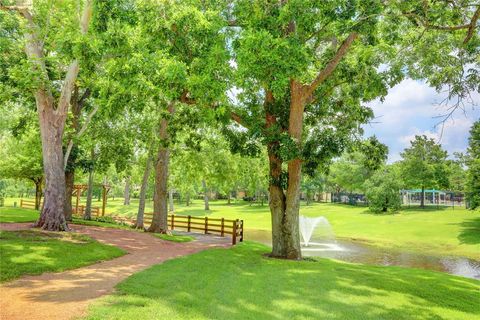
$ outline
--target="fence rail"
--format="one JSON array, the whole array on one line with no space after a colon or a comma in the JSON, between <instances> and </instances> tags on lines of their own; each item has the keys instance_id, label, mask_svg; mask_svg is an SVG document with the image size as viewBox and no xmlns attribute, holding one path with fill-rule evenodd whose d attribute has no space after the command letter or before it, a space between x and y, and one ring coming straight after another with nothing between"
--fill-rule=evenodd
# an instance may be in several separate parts
<instances>
[{"instance_id":1,"label":"fence rail","mask_svg":"<svg viewBox=\"0 0 480 320\"><path fill-rule=\"evenodd\" d=\"M232 236L232 243L234 246L237 242L243 242L244 221L238 219L234 220L219 218L200 217L170 214L169 213L167 221L170 230L181 229L188 232L193 232L193 230L199 231L203 231L204 234L216 234L223 237L227 234ZM144 223L148 225L152 223L153 213L144 213Z\"/></svg>"},{"instance_id":2,"label":"fence rail","mask_svg":"<svg viewBox=\"0 0 480 320\"><path fill-rule=\"evenodd\" d=\"M79 205L78 208L72 208L72 215L75 216L83 217L85 213L86 208L87 207L83 205ZM91 207L91 216L94 217L98 218L100 215L100 208L98 207Z\"/></svg>"},{"instance_id":3,"label":"fence rail","mask_svg":"<svg viewBox=\"0 0 480 320\"><path fill-rule=\"evenodd\" d=\"M35 201L20 199L20 207L22 208L31 209L35 209ZM43 204L43 201L40 201L39 207L40 205L40 208Z\"/></svg>"},{"instance_id":4,"label":"fence rail","mask_svg":"<svg viewBox=\"0 0 480 320\"><path fill-rule=\"evenodd\" d=\"M189 232L200 231L206 234L216 234L223 237L226 235L231 235L232 239L232 243L234 246L237 242L243 242L244 236L244 221L238 219L234 220L221 218L217 218L201 217L170 214L169 213L167 223L170 230L181 229ZM35 208L35 201L20 199L20 207L24 208L33 209ZM80 205L76 208L72 208L72 215L83 217L86 208L84 205ZM119 222L124 223L131 222L135 223L135 221L124 217L115 216L111 216L111 218ZM91 213L92 217L98 218L102 210L98 207L91 207ZM148 225L152 223L153 213L144 213L144 223ZM40 206L43 205L41 201Z\"/></svg>"}]
</instances>

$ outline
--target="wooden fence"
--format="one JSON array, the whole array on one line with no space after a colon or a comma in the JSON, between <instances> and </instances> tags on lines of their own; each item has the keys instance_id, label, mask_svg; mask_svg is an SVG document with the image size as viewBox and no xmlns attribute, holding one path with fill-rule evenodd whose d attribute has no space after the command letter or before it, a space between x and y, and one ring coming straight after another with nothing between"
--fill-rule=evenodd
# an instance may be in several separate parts
<instances>
[{"instance_id":1,"label":"wooden fence","mask_svg":"<svg viewBox=\"0 0 480 320\"><path fill-rule=\"evenodd\" d=\"M83 217L85 212L86 206L83 205L79 205L77 210L74 206L72 209L72 215L77 216ZM91 207L91 216L97 218L100 216L100 208L98 207Z\"/></svg>"},{"instance_id":2,"label":"wooden fence","mask_svg":"<svg viewBox=\"0 0 480 320\"><path fill-rule=\"evenodd\" d=\"M29 200L20 199L20 207L23 208L31 209L35 209L35 201ZM40 201L40 209L41 207L44 201Z\"/></svg>"},{"instance_id":3,"label":"wooden fence","mask_svg":"<svg viewBox=\"0 0 480 320\"><path fill-rule=\"evenodd\" d=\"M198 217L181 215L169 214L168 217L168 226L170 230L181 229L190 232L201 232L205 234L216 234L221 236L230 235L232 236L232 243L234 246L237 242L243 242L244 226L243 220L232 220L221 218ZM24 208L35 209L35 201L20 199L20 207ZM79 205L77 209L72 207L72 214L75 216L83 216L85 211L85 205ZM124 217L114 216L110 217L120 223L136 222ZM150 225L153 217L153 213L144 213L144 222L146 225ZM91 210L92 217L98 218L101 211L99 207L92 207Z\"/></svg>"},{"instance_id":4,"label":"wooden fence","mask_svg":"<svg viewBox=\"0 0 480 320\"><path fill-rule=\"evenodd\" d=\"M168 214L168 226L170 230L181 229L188 232L202 232L205 234L216 234L221 236L230 235L232 236L232 243L234 246L237 242L243 242L243 238L244 224L243 220L235 219L237 220L232 220L221 218L198 217L187 215L189 216L182 215ZM153 213L144 213L144 223L147 225L151 224Z\"/></svg>"}]
</instances>

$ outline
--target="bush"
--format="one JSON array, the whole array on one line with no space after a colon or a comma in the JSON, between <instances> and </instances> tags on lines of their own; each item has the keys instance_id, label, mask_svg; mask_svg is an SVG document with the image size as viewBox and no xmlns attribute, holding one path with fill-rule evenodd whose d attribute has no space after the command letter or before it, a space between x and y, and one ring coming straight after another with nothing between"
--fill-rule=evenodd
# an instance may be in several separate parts
<instances>
[{"instance_id":1,"label":"bush","mask_svg":"<svg viewBox=\"0 0 480 320\"><path fill-rule=\"evenodd\" d=\"M366 197L367 197L370 210L376 213L385 212L389 211L394 212L399 210L401 206L401 200L400 193L401 185L399 181L400 179L391 170L383 169L376 172L371 178L366 181L364 185L366 192Z\"/></svg>"}]
</instances>

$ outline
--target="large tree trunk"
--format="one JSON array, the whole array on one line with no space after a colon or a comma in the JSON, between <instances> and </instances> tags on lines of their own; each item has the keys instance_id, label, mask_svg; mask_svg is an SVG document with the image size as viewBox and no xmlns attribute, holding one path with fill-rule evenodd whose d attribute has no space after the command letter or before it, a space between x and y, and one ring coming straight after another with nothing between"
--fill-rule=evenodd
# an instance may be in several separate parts
<instances>
[{"instance_id":1,"label":"large tree trunk","mask_svg":"<svg viewBox=\"0 0 480 320\"><path fill-rule=\"evenodd\" d=\"M52 83L45 83L50 81L48 72L45 63L45 59L42 37L38 32L39 28L29 9L18 11L25 19L29 29L25 33L25 51L38 80L35 96L41 136L45 183L45 194L43 207L39 218L35 225L44 229L55 231L68 229L64 214L65 191L64 157L62 147L62 139L71 95L79 70L79 62L76 58L68 65L56 107L54 95L51 91ZM86 34L92 13L92 1L86 1L83 10L80 20L80 30L82 34Z\"/></svg>"},{"instance_id":2,"label":"large tree trunk","mask_svg":"<svg viewBox=\"0 0 480 320\"><path fill-rule=\"evenodd\" d=\"M166 233L168 229L168 225L167 221L168 215L168 197L167 192L168 174L169 152L168 148L162 147L159 148L156 164L155 162L155 182L154 205L154 211L151 225L147 231L152 232Z\"/></svg>"},{"instance_id":3,"label":"large tree trunk","mask_svg":"<svg viewBox=\"0 0 480 320\"><path fill-rule=\"evenodd\" d=\"M142 183L140 191L139 200L139 205L137 215L136 223L135 227L138 229L143 229L144 227L144 216L145 204L146 194L148 186L148 180L150 175L150 171L151 165L152 160L150 156L148 156L146 163L144 174L142 179Z\"/></svg>"},{"instance_id":4,"label":"large tree trunk","mask_svg":"<svg viewBox=\"0 0 480 320\"><path fill-rule=\"evenodd\" d=\"M72 201L74 185L74 171L67 171L66 173L65 171L66 189L66 195L65 202L64 206L65 218L68 221L72 221Z\"/></svg>"},{"instance_id":5,"label":"large tree trunk","mask_svg":"<svg viewBox=\"0 0 480 320\"><path fill-rule=\"evenodd\" d=\"M206 182L203 178L202 183L202 184L204 191L204 207L205 211L209 211L209 201L208 192L206 184Z\"/></svg>"},{"instance_id":6,"label":"large tree trunk","mask_svg":"<svg viewBox=\"0 0 480 320\"><path fill-rule=\"evenodd\" d=\"M92 203L93 191L94 177L94 173L93 169L89 171L88 185L87 194L87 198L85 210L84 215L84 220L91 220L91 213Z\"/></svg>"},{"instance_id":7,"label":"large tree trunk","mask_svg":"<svg viewBox=\"0 0 480 320\"><path fill-rule=\"evenodd\" d=\"M44 112L39 112L42 149L45 183L45 193L43 207L39 218L36 222L34 226L47 230L56 231L63 231L68 229L64 214L65 190L65 179L63 159L62 140L64 126L60 123L57 115L51 107L52 106L45 106L38 108ZM37 99L37 105L43 103ZM49 102L43 101L46 105Z\"/></svg>"},{"instance_id":8,"label":"large tree trunk","mask_svg":"<svg viewBox=\"0 0 480 320\"><path fill-rule=\"evenodd\" d=\"M270 174L270 184L269 188L270 196L270 208L272 216L272 256L290 259L301 259L301 253L299 227L300 182L301 178L301 160L297 158L288 162L288 180L286 193L285 194L282 185L282 160L277 156L278 142L271 142L268 147ZM289 124L288 133L297 143L300 146L303 125L303 103L299 89L294 82L292 82ZM267 128L276 124L276 117L267 112L266 121ZM273 102L273 97L271 93L267 93L266 100L267 105Z\"/></svg>"},{"instance_id":9,"label":"large tree trunk","mask_svg":"<svg viewBox=\"0 0 480 320\"><path fill-rule=\"evenodd\" d=\"M125 181L124 198L124 205L130 205L130 176L127 176Z\"/></svg>"},{"instance_id":10,"label":"large tree trunk","mask_svg":"<svg viewBox=\"0 0 480 320\"><path fill-rule=\"evenodd\" d=\"M169 191L169 211L173 212L174 210L174 206L173 191L171 188Z\"/></svg>"},{"instance_id":11,"label":"large tree trunk","mask_svg":"<svg viewBox=\"0 0 480 320\"><path fill-rule=\"evenodd\" d=\"M169 154L168 141L168 119L161 119L160 124L159 137L161 141L155 164L155 181L154 204L154 211L151 225L148 229L149 232L153 232L166 233L168 230L168 193L167 189L168 179ZM171 103L168 108L169 112L173 114L173 104Z\"/></svg>"},{"instance_id":12,"label":"large tree trunk","mask_svg":"<svg viewBox=\"0 0 480 320\"><path fill-rule=\"evenodd\" d=\"M279 145L278 141L272 141L267 147L269 162L269 205L271 214L272 232L272 256L286 258L285 237L282 226L286 208L286 199L282 185L282 160L277 155ZM271 127L277 125L276 117L269 113L270 105L273 101L273 97L272 93L268 91L266 95L265 108L267 110L266 119L266 124L267 130Z\"/></svg>"},{"instance_id":13,"label":"large tree trunk","mask_svg":"<svg viewBox=\"0 0 480 320\"><path fill-rule=\"evenodd\" d=\"M296 158L288 162L288 185L286 195L286 209L283 224L283 228L286 244L286 258L291 259L302 259L300 243L299 222L300 194L301 180L301 172L302 164L301 159ZM303 127L303 123L304 101L302 85L295 81L291 81L291 95L290 106L289 125L288 132L290 136L296 143L300 149L301 146Z\"/></svg>"}]
</instances>

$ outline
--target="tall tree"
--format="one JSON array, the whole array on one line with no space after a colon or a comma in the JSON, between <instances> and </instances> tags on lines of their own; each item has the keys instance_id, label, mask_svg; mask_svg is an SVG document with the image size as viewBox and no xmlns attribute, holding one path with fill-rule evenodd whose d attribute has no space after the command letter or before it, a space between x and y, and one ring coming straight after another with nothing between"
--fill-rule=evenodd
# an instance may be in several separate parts
<instances>
[{"instance_id":1,"label":"tall tree","mask_svg":"<svg viewBox=\"0 0 480 320\"><path fill-rule=\"evenodd\" d=\"M477 120L473 125L470 131L467 164L468 166L466 184L467 198L469 202L469 208L474 209L480 207L480 120Z\"/></svg>"},{"instance_id":2,"label":"tall tree","mask_svg":"<svg viewBox=\"0 0 480 320\"><path fill-rule=\"evenodd\" d=\"M231 7L228 24L233 27L232 33L237 85L241 90L237 98L238 104L228 116L245 128L230 134L233 138L243 142L255 140L267 145L270 168L270 208L272 216L272 256L295 259L301 258L300 242L298 228L299 196L302 167L308 172L314 172L315 167L340 154L348 142L358 131L359 124L367 121L373 115L362 103L385 95L388 87L397 83L407 75L406 71L419 78L427 76L427 72L420 72L413 62L407 71L401 68L415 59L413 55L405 54L412 60L403 59L397 51L413 45L412 36L421 34L425 30L407 15L409 9L420 7L425 1L398 2L370 1L339 1L327 2L294 0L286 1L262 1L238 0ZM476 20L469 8L468 16L475 20L467 29L446 31L441 34L431 28L425 31L433 39L448 38L448 46L435 51L442 57L450 57L455 50L465 45L458 41L459 33L476 28ZM429 19L441 16L441 21L452 25L460 20L449 15L450 11L461 15L461 9L435 4L433 9L429 4L427 10ZM419 55L415 56L416 61L422 58L422 70L433 69L440 58L432 59L432 53L422 49ZM436 84L454 83L452 78L438 77ZM461 74L461 70L457 69L451 72L452 77ZM474 34L468 43L476 43L478 37ZM422 48L427 48L428 42L421 39ZM241 148L242 144L237 142L235 146ZM434 85L433 76L430 83Z\"/></svg>"},{"instance_id":3,"label":"tall tree","mask_svg":"<svg viewBox=\"0 0 480 320\"><path fill-rule=\"evenodd\" d=\"M358 128L358 124L369 118L371 112L360 105L360 96L354 97L351 92L367 92L367 87L374 88L368 95L374 97L384 92L385 83L375 71L375 51L367 41L355 41L362 33L366 38L376 36L376 19L368 19L380 12L380 5L357 3L347 6L343 1L327 4L310 1L254 1L235 1L232 24L237 27L234 45L238 74L238 85L243 91L240 97L241 106L235 109L231 117L249 130L250 137L262 135L263 141L267 146L270 170L269 177L270 208L272 217L272 256L296 259L301 258L298 218L302 165L311 171L323 160L335 155L344 148L346 138ZM364 79L352 86L348 80L356 77ZM361 66L355 63L358 59L366 61ZM344 59L350 51L354 54L348 59ZM330 142L318 146L318 141ZM306 124L311 130L303 131ZM367 73L376 76L365 77Z\"/></svg>"},{"instance_id":4,"label":"tall tree","mask_svg":"<svg viewBox=\"0 0 480 320\"><path fill-rule=\"evenodd\" d=\"M188 114L189 126L193 125L199 112L197 107L205 107L206 112L226 95L225 75L228 68L228 56L226 48L225 36L221 31L222 21L216 8L207 3L196 1L186 1L180 2L166 0L162 1L145 1L141 3L139 25L141 40L136 48L141 48L143 56L141 61L134 55L141 71L142 83L149 88L148 93L152 103L158 108L159 121L158 134L158 151L154 162L155 178L154 212L151 225L148 230L152 232L167 232L168 182L169 171L170 149L175 143L175 133L182 129L178 125L181 118ZM160 14L165 19L157 19ZM148 74L147 80L143 74Z\"/></svg>"},{"instance_id":5,"label":"tall tree","mask_svg":"<svg viewBox=\"0 0 480 320\"><path fill-rule=\"evenodd\" d=\"M411 146L405 149L402 155L401 168L402 176L407 187L421 189L421 207L424 207L425 192L425 188L435 188L439 189L448 187L448 179L447 152L442 149L441 145L437 144L433 139L430 139L425 136L415 136L415 140L411 141Z\"/></svg>"},{"instance_id":6,"label":"tall tree","mask_svg":"<svg viewBox=\"0 0 480 320\"><path fill-rule=\"evenodd\" d=\"M0 5L0 9L12 12L22 19L24 27L22 31L24 35L26 59L29 69L24 71L22 76L31 83L30 88L35 98L40 126L45 180L45 194L44 203L40 217L35 226L50 230L67 230L67 226L64 214L65 193L64 155L62 149L64 129L74 85L78 75L82 56L81 46L88 48L88 29L93 8L91 0L85 0L80 12L76 12L74 8L78 8L73 1L36 1L31 5ZM62 45L58 45L59 39Z\"/></svg>"}]
</instances>

